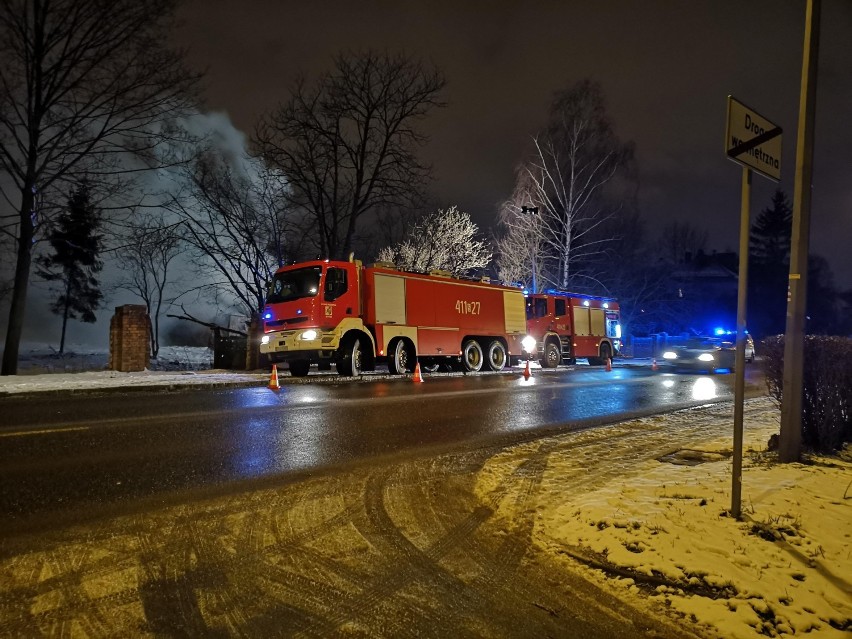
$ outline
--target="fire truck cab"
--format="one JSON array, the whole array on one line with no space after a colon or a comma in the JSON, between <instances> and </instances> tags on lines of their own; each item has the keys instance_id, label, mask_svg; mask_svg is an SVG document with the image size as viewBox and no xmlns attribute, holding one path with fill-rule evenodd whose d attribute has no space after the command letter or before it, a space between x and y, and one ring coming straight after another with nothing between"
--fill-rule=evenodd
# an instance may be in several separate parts
<instances>
[{"instance_id":1,"label":"fire truck cab","mask_svg":"<svg viewBox=\"0 0 852 639\"><path fill-rule=\"evenodd\" d=\"M621 345L621 331L619 305L615 299L591 296L555 290L549 290L544 292L526 295L527 332L536 340L536 354L542 367L554 368L561 363L574 364L577 358L587 358L590 365L600 365L619 353Z\"/></svg>"}]
</instances>

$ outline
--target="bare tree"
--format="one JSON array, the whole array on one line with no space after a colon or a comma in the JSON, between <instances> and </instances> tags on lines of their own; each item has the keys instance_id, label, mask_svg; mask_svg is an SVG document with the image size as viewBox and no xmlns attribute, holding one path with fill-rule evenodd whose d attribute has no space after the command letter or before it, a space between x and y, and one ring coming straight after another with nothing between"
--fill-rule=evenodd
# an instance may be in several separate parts
<instances>
[{"instance_id":1,"label":"bare tree","mask_svg":"<svg viewBox=\"0 0 852 639\"><path fill-rule=\"evenodd\" d=\"M213 272L213 283L204 285L220 294L225 293L235 299L242 312L251 317L263 307L268 285L274 272L284 261L285 210L284 203L285 182L275 171L267 171L260 162L249 163L249 173L228 165L221 156L211 151L203 151L192 168L187 170L188 192L174 199L171 207L181 220L183 238L193 251L197 265L202 271Z\"/></svg>"},{"instance_id":2,"label":"bare tree","mask_svg":"<svg viewBox=\"0 0 852 639\"><path fill-rule=\"evenodd\" d=\"M14 284L1 374L15 374L25 311L34 242L48 210L40 203L50 200L62 180L73 181L85 172L90 180L116 174L120 157L132 152L154 162L157 138L174 133L165 123L184 112L187 96L198 80L183 67L181 53L167 49L163 43L177 0L111 0L0 0L0 165L0 169L9 176L14 187L1 195L16 214L4 217L0 229L15 240L17 251Z\"/></svg>"},{"instance_id":3,"label":"bare tree","mask_svg":"<svg viewBox=\"0 0 852 639\"><path fill-rule=\"evenodd\" d=\"M529 207L536 209L540 219L535 229L536 241L542 242L542 252L537 256L545 283L563 289L584 287L597 279L593 273L583 267L603 251L609 239L600 233L600 226L620 208L612 193L620 178L628 176L633 156L632 144L621 142L616 135L613 124L606 113L603 91L598 83L585 79L571 88L557 93L551 109L548 126L533 139L532 151L519 170L517 191L529 196ZM509 231L528 235L530 223L513 220L521 213L510 208L503 216L503 225ZM521 202L513 202L516 209Z\"/></svg>"},{"instance_id":4,"label":"bare tree","mask_svg":"<svg viewBox=\"0 0 852 639\"><path fill-rule=\"evenodd\" d=\"M416 158L415 149L427 139L415 126L431 109L441 105L437 95L446 83L439 72L407 57L368 52L360 54L342 54L336 57L334 70L322 76L315 86L309 87L303 78L297 82L288 101L264 119L257 128L255 142L263 157L282 170L289 184L291 202L295 208L305 210L314 222L316 248L321 256L331 258L346 257L352 248L359 220L365 213L382 206L410 206L418 200L431 171Z\"/></svg>"},{"instance_id":5,"label":"bare tree","mask_svg":"<svg viewBox=\"0 0 852 639\"><path fill-rule=\"evenodd\" d=\"M503 281L509 283L523 283L526 288L536 293L541 276L541 256L545 255L547 229L537 207L532 206L531 180L528 173L522 168L519 172L514 191L510 199L503 203L498 212L500 233L494 242L497 249L497 267L498 277Z\"/></svg>"},{"instance_id":6,"label":"bare tree","mask_svg":"<svg viewBox=\"0 0 852 639\"><path fill-rule=\"evenodd\" d=\"M467 213L458 210L455 205L446 210L441 210L423 217L412 225L401 242L395 245L386 247L379 252L378 260L392 262L399 268L412 271L427 272L431 270L441 270L449 272L455 276L466 276L475 270L487 267L492 257L492 252L485 241L479 238L479 229Z\"/></svg>"},{"instance_id":7,"label":"bare tree","mask_svg":"<svg viewBox=\"0 0 852 639\"><path fill-rule=\"evenodd\" d=\"M179 257L183 249L180 234L179 223L169 222L162 213L158 214L147 213L137 217L120 247L116 249L116 254L122 274L116 284L116 288L127 290L143 300L152 323L150 336L151 356L157 358L160 345L160 319L164 305L168 305L169 301L165 295L167 288L176 283L170 270L173 264Z\"/></svg>"}]
</instances>

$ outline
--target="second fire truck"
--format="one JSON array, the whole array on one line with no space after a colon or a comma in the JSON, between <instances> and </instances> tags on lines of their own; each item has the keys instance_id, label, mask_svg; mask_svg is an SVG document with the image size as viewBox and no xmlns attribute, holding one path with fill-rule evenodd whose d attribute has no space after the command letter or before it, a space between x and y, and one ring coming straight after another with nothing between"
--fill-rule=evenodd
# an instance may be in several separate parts
<instances>
[{"instance_id":1,"label":"second fire truck","mask_svg":"<svg viewBox=\"0 0 852 639\"><path fill-rule=\"evenodd\" d=\"M574 364L577 358L587 358L590 365L600 365L619 353L621 346L621 331L618 301L610 298L596 297L555 290L549 290L542 293L528 294L526 300L527 331L536 341L535 353L542 367L554 368L560 364Z\"/></svg>"}]
</instances>

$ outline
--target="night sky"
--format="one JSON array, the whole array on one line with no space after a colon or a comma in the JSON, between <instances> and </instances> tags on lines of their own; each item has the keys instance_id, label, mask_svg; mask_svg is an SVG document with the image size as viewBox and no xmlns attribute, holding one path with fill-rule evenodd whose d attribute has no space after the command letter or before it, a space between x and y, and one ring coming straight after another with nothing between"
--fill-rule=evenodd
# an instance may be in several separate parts
<instances>
[{"instance_id":1,"label":"night sky","mask_svg":"<svg viewBox=\"0 0 852 639\"><path fill-rule=\"evenodd\" d=\"M805 0L742 0L502 2L408 2L244 0L190 0L180 12L183 23L176 41L189 48L192 67L206 70L206 109L227 112L235 126L249 135L259 116L287 98L290 84L299 71L311 78L330 68L332 55L342 50L371 48L405 52L435 62L449 82L443 95L449 106L432 113L423 126L432 139L422 155L435 169L434 193L441 208L456 204L486 228L493 223L498 204L511 194L515 168L532 134L543 124L553 92L588 76L602 82L619 137L637 143L641 212L653 229L667 221L683 219L709 231L712 250L737 250L741 168L723 156L727 94L732 95L784 128L781 186L792 201ZM852 134L852 0L823 0L819 67L811 250L828 257L840 289L852 288ZM767 205L776 184L756 175L753 182L752 218Z\"/></svg>"}]
</instances>

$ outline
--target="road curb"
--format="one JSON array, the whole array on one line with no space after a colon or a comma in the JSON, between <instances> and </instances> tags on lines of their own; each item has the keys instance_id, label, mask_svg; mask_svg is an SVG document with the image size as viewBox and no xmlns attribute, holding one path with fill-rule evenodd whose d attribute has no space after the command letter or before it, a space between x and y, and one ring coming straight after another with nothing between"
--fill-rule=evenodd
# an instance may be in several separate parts
<instances>
[{"instance_id":1,"label":"road curb","mask_svg":"<svg viewBox=\"0 0 852 639\"><path fill-rule=\"evenodd\" d=\"M233 373L244 377L248 375L256 376L256 379L201 381L196 382L146 383L146 379L130 380L116 386L97 386L86 388L55 388L38 390L0 391L0 400L15 397L22 398L133 393L162 393L220 389L267 388L270 373L263 371L256 371ZM346 384L385 381L405 382L411 380L412 374L398 375L368 372L356 378L344 377L332 372L293 378L285 370L279 376L279 383L282 388L292 385L309 384ZM455 372L444 372L424 374L425 381L452 378L496 376L524 376L521 369L512 368L498 372L484 371L477 373ZM551 369L534 369L534 375L547 374L574 369L576 365ZM630 365L620 361L614 364L614 368L643 368L642 364ZM204 372L188 373L188 375L205 376Z\"/></svg>"}]
</instances>

